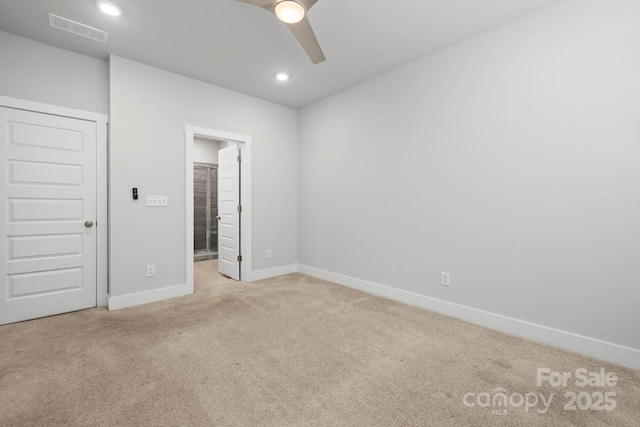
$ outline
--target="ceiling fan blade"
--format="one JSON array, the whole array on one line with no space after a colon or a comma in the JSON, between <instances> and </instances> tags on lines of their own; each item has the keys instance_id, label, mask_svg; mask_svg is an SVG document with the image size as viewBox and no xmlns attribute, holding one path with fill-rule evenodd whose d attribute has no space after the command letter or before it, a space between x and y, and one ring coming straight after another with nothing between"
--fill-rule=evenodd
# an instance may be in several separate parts
<instances>
[{"instance_id":1,"label":"ceiling fan blade","mask_svg":"<svg viewBox=\"0 0 640 427\"><path fill-rule=\"evenodd\" d=\"M308 12L310 8L318 2L318 0L295 0L299 3L304 7L307 12Z\"/></svg>"},{"instance_id":2,"label":"ceiling fan blade","mask_svg":"<svg viewBox=\"0 0 640 427\"><path fill-rule=\"evenodd\" d=\"M237 1L253 5L260 7L265 7L270 6L274 7L276 2L273 0L235 0Z\"/></svg>"},{"instance_id":3,"label":"ceiling fan blade","mask_svg":"<svg viewBox=\"0 0 640 427\"><path fill-rule=\"evenodd\" d=\"M254 5L261 7L269 7L275 8L275 6L278 2L278 0L235 0L242 2ZM316 4L318 0L294 0L302 5L307 13L311 7Z\"/></svg>"},{"instance_id":4,"label":"ceiling fan blade","mask_svg":"<svg viewBox=\"0 0 640 427\"><path fill-rule=\"evenodd\" d=\"M319 44L308 20L306 16L299 22L294 24L285 24L303 48L313 63L315 65L325 61L326 59ZM257 6L265 9L275 15L275 7L278 0L235 0L237 1ZM308 11L312 6L316 4L318 0L296 0Z\"/></svg>"},{"instance_id":5,"label":"ceiling fan blade","mask_svg":"<svg viewBox=\"0 0 640 427\"><path fill-rule=\"evenodd\" d=\"M298 41L314 64L317 64L325 61L326 59L319 44L307 18L306 18L295 24L286 24L286 25Z\"/></svg>"}]
</instances>

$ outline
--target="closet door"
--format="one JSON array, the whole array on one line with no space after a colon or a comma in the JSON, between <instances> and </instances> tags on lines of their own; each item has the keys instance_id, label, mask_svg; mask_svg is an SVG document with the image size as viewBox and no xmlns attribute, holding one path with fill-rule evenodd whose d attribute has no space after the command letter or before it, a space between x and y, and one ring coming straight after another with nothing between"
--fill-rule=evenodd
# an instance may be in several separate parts
<instances>
[{"instance_id":1,"label":"closet door","mask_svg":"<svg viewBox=\"0 0 640 427\"><path fill-rule=\"evenodd\" d=\"M88 308L96 306L96 205L96 144L97 126L95 122L15 109L0 107L0 242L0 324L15 322Z\"/></svg>"}]
</instances>

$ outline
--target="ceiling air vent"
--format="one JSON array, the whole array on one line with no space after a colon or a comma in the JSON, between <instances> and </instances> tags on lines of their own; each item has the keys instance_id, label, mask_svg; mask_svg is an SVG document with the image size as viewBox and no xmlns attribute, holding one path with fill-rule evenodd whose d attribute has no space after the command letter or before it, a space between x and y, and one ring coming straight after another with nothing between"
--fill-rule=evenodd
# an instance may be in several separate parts
<instances>
[{"instance_id":1,"label":"ceiling air vent","mask_svg":"<svg viewBox=\"0 0 640 427\"><path fill-rule=\"evenodd\" d=\"M107 43L109 33L69 19L49 13L49 23L51 27L55 28L102 43Z\"/></svg>"}]
</instances>

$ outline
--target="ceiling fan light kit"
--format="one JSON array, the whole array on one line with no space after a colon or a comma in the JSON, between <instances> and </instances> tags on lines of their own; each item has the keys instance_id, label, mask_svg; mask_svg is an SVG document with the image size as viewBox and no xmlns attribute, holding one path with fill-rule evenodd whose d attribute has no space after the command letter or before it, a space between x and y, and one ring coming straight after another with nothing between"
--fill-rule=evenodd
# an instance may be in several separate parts
<instances>
[{"instance_id":1,"label":"ceiling fan light kit","mask_svg":"<svg viewBox=\"0 0 640 427\"><path fill-rule=\"evenodd\" d=\"M276 4L275 9L275 14L282 22L290 24L294 24L300 22L304 18L305 14L305 10L303 6L296 1L290 0L283 0Z\"/></svg>"},{"instance_id":2,"label":"ceiling fan light kit","mask_svg":"<svg viewBox=\"0 0 640 427\"><path fill-rule=\"evenodd\" d=\"M110 1L106 0L97 0L96 3L97 7L104 13L110 16L118 17L116 16L122 16L124 12L122 8L116 4Z\"/></svg>"},{"instance_id":3,"label":"ceiling fan light kit","mask_svg":"<svg viewBox=\"0 0 640 427\"><path fill-rule=\"evenodd\" d=\"M326 59L313 31L306 15L311 7L316 4L318 0L237 0L237 1L260 7L268 11L274 15L284 23L297 40L309 57L313 64L318 64L325 61Z\"/></svg>"}]
</instances>

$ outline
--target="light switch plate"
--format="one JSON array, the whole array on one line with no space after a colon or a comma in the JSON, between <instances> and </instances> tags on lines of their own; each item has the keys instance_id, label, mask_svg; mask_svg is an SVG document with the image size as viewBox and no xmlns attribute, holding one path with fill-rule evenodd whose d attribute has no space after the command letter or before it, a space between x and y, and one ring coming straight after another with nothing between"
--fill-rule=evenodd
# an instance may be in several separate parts
<instances>
[{"instance_id":1,"label":"light switch plate","mask_svg":"<svg viewBox=\"0 0 640 427\"><path fill-rule=\"evenodd\" d=\"M148 195L147 198L147 206L152 207L164 207L168 206L168 196L162 196L164 195L158 196Z\"/></svg>"}]
</instances>

